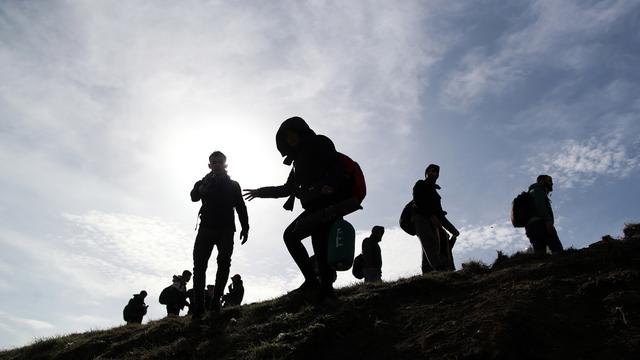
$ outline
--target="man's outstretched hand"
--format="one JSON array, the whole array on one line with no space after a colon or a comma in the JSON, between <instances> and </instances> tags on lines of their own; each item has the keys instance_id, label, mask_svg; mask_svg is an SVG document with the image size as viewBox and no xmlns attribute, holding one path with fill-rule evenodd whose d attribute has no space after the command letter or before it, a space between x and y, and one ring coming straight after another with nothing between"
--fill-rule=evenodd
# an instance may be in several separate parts
<instances>
[{"instance_id":1,"label":"man's outstretched hand","mask_svg":"<svg viewBox=\"0 0 640 360\"><path fill-rule=\"evenodd\" d=\"M243 197L248 201L250 201L254 199L254 198L258 198L261 197L259 191L260 193L259 189L243 189Z\"/></svg>"},{"instance_id":2,"label":"man's outstretched hand","mask_svg":"<svg viewBox=\"0 0 640 360\"><path fill-rule=\"evenodd\" d=\"M241 245L246 243L246 242L248 239L248 230L244 229L240 232Z\"/></svg>"}]
</instances>

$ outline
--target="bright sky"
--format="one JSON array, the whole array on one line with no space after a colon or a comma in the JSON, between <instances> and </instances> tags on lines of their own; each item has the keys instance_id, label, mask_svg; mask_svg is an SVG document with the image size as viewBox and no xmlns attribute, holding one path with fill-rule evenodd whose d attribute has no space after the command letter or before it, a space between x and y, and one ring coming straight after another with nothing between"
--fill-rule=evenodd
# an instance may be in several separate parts
<instances>
[{"instance_id":1,"label":"bright sky","mask_svg":"<svg viewBox=\"0 0 640 360\"><path fill-rule=\"evenodd\" d=\"M191 186L207 172L207 156L215 149L228 154L229 174L245 188L284 184L288 171L275 147L275 132L284 118L301 115L316 132L331 137L339 150L358 160L366 175L369 192L362 211L347 217L358 230L357 247L374 224L388 228L382 243L385 281L420 273L420 243L398 229L398 216L427 164L440 163L443 206L462 233L454 252L457 265L470 259L492 262L498 249L510 253L529 246L522 229L513 229L509 222L510 201L542 172L553 176L556 184L552 198L561 240L566 247L585 247L605 234L620 235L624 222L639 221L640 177L640 2L632 0L574 1L298 1L10 1L0 2L0 289L0 348L24 345L39 337L122 325L122 309L133 293L148 290L149 319L161 319L166 312L156 299L173 274L192 268L191 256L198 205L189 200ZM246 287L245 303L276 297L300 285L302 278L282 243L282 231L296 215L281 208L285 199L248 202L251 230L248 244L235 246L231 273L241 273ZM354 283L349 271L339 275L338 285ZM212 284L216 262L211 260L207 278Z\"/></svg>"}]
</instances>

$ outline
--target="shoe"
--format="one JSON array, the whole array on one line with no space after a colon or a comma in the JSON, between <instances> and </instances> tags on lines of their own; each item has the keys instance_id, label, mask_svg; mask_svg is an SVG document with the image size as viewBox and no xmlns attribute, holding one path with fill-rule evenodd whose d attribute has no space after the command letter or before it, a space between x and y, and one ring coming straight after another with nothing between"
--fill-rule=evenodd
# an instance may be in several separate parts
<instances>
[{"instance_id":1,"label":"shoe","mask_svg":"<svg viewBox=\"0 0 640 360\"><path fill-rule=\"evenodd\" d=\"M312 299L317 293L320 285L318 281L313 281L305 280L305 282L300 286L298 288L291 291L288 294L295 297L299 296L303 297L307 299Z\"/></svg>"}]
</instances>

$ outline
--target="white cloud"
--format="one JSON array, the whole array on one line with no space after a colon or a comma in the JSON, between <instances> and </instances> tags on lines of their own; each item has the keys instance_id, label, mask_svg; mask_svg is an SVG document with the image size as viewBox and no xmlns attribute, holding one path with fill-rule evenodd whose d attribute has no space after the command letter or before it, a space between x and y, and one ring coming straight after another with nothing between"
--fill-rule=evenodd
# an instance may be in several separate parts
<instances>
[{"instance_id":1,"label":"white cloud","mask_svg":"<svg viewBox=\"0 0 640 360\"><path fill-rule=\"evenodd\" d=\"M454 248L454 256L463 259L477 259L474 253L489 250L493 251L494 256L496 251L501 251L508 254L524 250L528 247L529 243L524 233L524 229L515 229L510 222L496 222L488 225L483 225L465 226L460 229L461 235ZM483 261L491 260L484 258Z\"/></svg>"},{"instance_id":2,"label":"white cloud","mask_svg":"<svg viewBox=\"0 0 640 360\"><path fill-rule=\"evenodd\" d=\"M615 137L601 139L592 138L584 141L569 140L564 142L561 146L550 151L536 156L529 160L528 169L531 174L547 173L552 176L559 185L566 188L571 188L575 186L583 186L592 184L599 177L624 178L635 172L640 166L640 153L630 153L620 139Z\"/></svg>"},{"instance_id":3,"label":"white cloud","mask_svg":"<svg viewBox=\"0 0 640 360\"><path fill-rule=\"evenodd\" d=\"M513 23L519 27L513 32L505 32L503 36L496 38L498 50L492 51L484 44L471 49L462 59L458 69L450 74L445 84L441 100L451 109L462 109L489 94L501 94L514 85L528 78L536 66L554 67L562 66L579 70L586 68L585 62L590 62L590 56L595 49L589 40L605 31L613 23L637 6L634 1L606 1L589 4L578 1L559 1L539 0L532 3L526 14L516 14L522 18ZM533 17L533 21L523 24L522 15Z\"/></svg>"}]
</instances>

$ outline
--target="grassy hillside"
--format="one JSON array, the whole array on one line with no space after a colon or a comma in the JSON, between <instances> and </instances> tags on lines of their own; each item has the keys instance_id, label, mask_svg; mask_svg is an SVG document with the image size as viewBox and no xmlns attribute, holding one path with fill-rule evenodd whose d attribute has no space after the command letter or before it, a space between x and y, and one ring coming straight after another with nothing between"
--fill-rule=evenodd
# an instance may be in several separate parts
<instances>
[{"instance_id":1,"label":"grassy hillside","mask_svg":"<svg viewBox=\"0 0 640 360\"><path fill-rule=\"evenodd\" d=\"M1 359L366 359L640 359L640 225L628 225L622 240L608 238L584 249L567 251L563 254L543 257L525 254L508 257L500 256L491 267L476 263L465 264L461 271L420 276L389 283L355 286L338 290L340 303L331 305L313 306L300 299L285 296L269 301L225 310L216 318L205 321L202 326L190 326L188 318L169 318L139 326L127 326L42 340L29 346L0 353Z\"/></svg>"}]
</instances>

